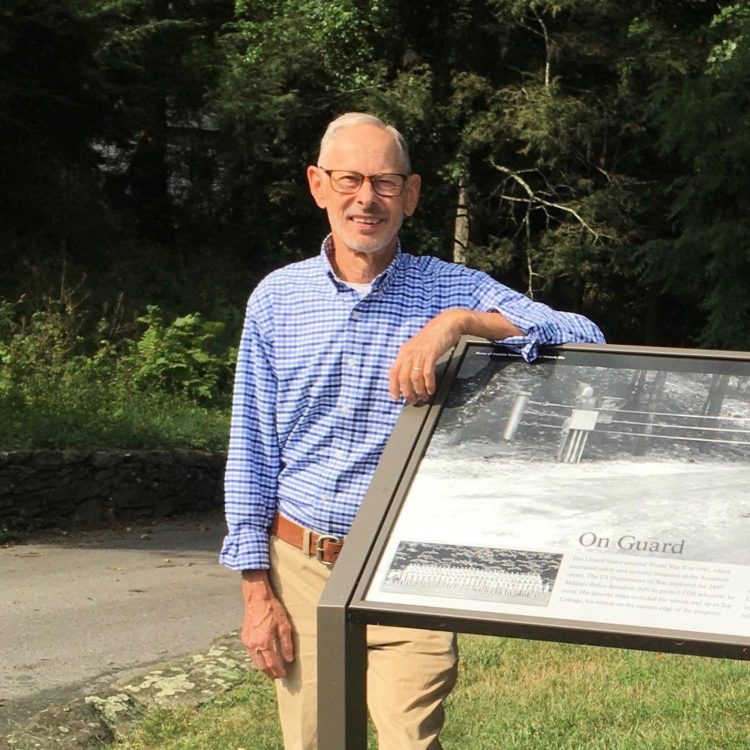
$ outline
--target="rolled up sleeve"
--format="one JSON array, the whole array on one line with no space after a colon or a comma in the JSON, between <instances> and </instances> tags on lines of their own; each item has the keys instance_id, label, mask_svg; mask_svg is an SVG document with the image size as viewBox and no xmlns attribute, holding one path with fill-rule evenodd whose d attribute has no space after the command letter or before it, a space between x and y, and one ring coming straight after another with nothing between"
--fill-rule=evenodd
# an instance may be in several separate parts
<instances>
[{"instance_id":1,"label":"rolled up sleeve","mask_svg":"<svg viewBox=\"0 0 750 750\"><path fill-rule=\"evenodd\" d=\"M483 274L485 278L478 288L479 306L486 311L495 311L500 313L524 333L520 336L509 337L498 342L522 355L526 361L533 362L539 355L539 347L546 345L556 345L566 343L604 343L605 339L600 329L591 321L583 315L555 310L545 304L534 301Z\"/></svg>"}]
</instances>

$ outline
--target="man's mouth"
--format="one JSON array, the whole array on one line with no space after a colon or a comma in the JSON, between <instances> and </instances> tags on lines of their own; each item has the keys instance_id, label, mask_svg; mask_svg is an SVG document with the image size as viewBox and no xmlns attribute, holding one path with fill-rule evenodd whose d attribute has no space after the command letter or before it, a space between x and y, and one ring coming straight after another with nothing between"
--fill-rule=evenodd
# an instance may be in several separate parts
<instances>
[{"instance_id":1,"label":"man's mouth","mask_svg":"<svg viewBox=\"0 0 750 750\"><path fill-rule=\"evenodd\" d=\"M350 220L357 224L365 226L373 226L381 222L383 218L372 216L349 216Z\"/></svg>"}]
</instances>

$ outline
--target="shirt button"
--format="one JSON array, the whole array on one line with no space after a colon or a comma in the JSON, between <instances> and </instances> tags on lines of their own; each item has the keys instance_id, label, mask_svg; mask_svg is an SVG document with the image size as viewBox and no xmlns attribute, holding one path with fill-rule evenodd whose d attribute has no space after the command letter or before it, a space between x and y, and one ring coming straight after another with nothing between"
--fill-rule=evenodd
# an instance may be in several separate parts
<instances>
[{"instance_id":1,"label":"shirt button","mask_svg":"<svg viewBox=\"0 0 750 750\"><path fill-rule=\"evenodd\" d=\"M335 456L338 458L343 458L344 454L345 453L341 450L336 450L335 452Z\"/></svg>"},{"instance_id":2,"label":"shirt button","mask_svg":"<svg viewBox=\"0 0 750 750\"><path fill-rule=\"evenodd\" d=\"M361 313L359 312L360 311L354 310L351 315L352 319L357 320L359 320L361 317Z\"/></svg>"},{"instance_id":3,"label":"shirt button","mask_svg":"<svg viewBox=\"0 0 750 750\"><path fill-rule=\"evenodd\" d=\"M344 415L348 415L350 410L348 406L343 406L342 405L341 410Z\"/></svg>"},{"instance_id":4,"label":"shirt button","mask_svg":"<svg viewBox=\"0 0 750 750\"><path fill-rule=\"evenodd\" d=\"M350 358L347 362L348 366L353 368L355 366L355 362L356 362L354 358Z\"/></svg>"},{"instance_id":5,"label":"shirt button","mask_svg":"<svg viewBox=\"0 0 750 750\"><path fill-rule=\"evenodd\" d=\"M327 502L330 501L330 496L327 494L323 494L322 496L321 494L321 499L323 502Z\"/></svg>"}]
</instances>

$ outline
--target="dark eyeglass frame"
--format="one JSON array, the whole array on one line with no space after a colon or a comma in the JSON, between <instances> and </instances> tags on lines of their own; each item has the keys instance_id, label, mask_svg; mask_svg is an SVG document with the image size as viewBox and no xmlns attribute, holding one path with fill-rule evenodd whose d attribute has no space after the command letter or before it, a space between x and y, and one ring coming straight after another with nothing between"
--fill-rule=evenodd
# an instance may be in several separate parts
<instances>
[{"instance_id":1,"label":"dark eyeglass frame","mask_svg":"<svg viewBox=\"0 0 750 750\"><path fill-rule=\"evenodd\" d=\"M329 177L330 183L333 190L341 194L355 194L359 191L366 180L370 182L374 193L382 197L396 197L402 194L409 176L408 174L396 173L380 173L372 175L367 175L351 170L334 170L318 167ZM378 188L378 179L388 177L398 177L402 179L400 189L396 193L390 192L383 193ZM359 178L356 188L349 190L340 190L333 175L337 173L343 174Z\"/></svg>"}]
</instances>

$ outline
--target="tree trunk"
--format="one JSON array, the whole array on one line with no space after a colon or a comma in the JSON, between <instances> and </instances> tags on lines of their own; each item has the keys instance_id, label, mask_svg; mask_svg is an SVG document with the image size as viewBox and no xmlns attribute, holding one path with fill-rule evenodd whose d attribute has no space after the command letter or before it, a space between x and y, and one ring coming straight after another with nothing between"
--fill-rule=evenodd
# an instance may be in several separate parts
<instances>
[{"instance_id":1,"label":"tree trunk","mask_svg":"<svg viewBox=\"0 0 750 750\"><path fill-rule=\"evenodd\" d=\"M462 176L459 182L458 191L458 197L454 227L453 262L464 264L465 260L465 252L468 246L470 226L468 185L468 180L466 176Z\"/></svg>"},{"instance_id":2,"label":"tree trunk","mask_svg":"<svg viewBox=\"0 0 750 750\"><path fill-rule=\"evenodd\" d=\"M146 52L151 78L150 85L145 93L144 109L148 110L148 122L137 138L129 169L131 195L139 227L146 236L161 242L168 242L172 236L171 204L169 193L169 167L167 157L168 143L167 80L169 63L163 51L163 41L161 35L157 35ZM167 19L169 9L167 0L151 0L149 7L151 19L157 22Z\"/></svg>"}]
</instances>

